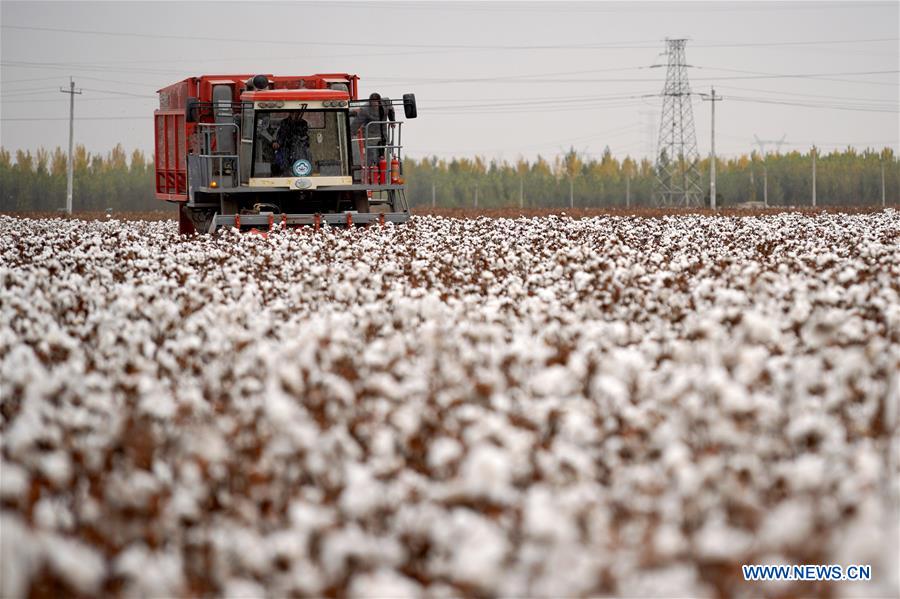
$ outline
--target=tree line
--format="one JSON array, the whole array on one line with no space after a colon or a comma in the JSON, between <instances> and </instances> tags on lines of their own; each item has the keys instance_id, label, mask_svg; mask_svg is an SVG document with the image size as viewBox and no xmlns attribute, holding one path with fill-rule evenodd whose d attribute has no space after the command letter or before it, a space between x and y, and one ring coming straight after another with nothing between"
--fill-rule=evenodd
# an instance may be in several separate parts
<instances>
[{"instance_id":1,"label":"tree line","mask_svg":"<svg viewBox=\"0 0 900 599\"><path fill-rule=\"evenodd\" d=\"M164 209L164 204L155 198L153 162L139 150L134 150L129 157L120 143L105 155L89 152L80 144L73 150L73 203L75 211L102 211L108 209L119 211L148 211ZM0 147L0 211L54 211L65 208L67 180L67 152L58 147L52 151L41 148L34 152L17 150L14 155Z\"/></svg>"},{"instance_id":2,"label":"tree line","mask_svg":"<svg viewBox=\"0 0 900 599\"><path fill-rule=\"evenodd\" d=\"M445 160L434 157L404 159L404 177L408 186L407 196L412 207L428 207L434 201L438 207L475 207L498 207L552 207L603 207L653 206L655 177L654 164L647 159L615 158L607 148L599 159L587 157L573 150L550 160L539 156L535 161L489 161L480 157ZM79 144L73 154L75 211L142 211L171 209L154 196L154 164L140 149L128 154L120 144L106 154L91 153ZM793 152L762 156L756 153L716 161L718 206L732 206L747 202L763 202L764 192L771 206L809 206L811 202L813 152ZM816 155L817 205L881 205L883 168L887 204L900 203L900 162L889 147L879 151L848 148ZM0 147L0 211L54 211L64 208L66 197L67 153L61 149L16 150L15 155ZM705 195L708 188L709 159L702 160L698 165Z\"/></svg>"},{"instance_id":3,"label":"tree line","mask_svg":"<svg viewBox=\"0 0 900 599\"><path fill-rule=\"evenodd\" d=\"M430 205L433 197L438 207L474 207L476 199L479 207L542 207L598 207L653 206L656 171L650 159L615 158L607 147L599 159L586 157L573 150L550 160L539 156L535 161L487 161L479 157L444 160L436 157L405 161L404 170L411 206ZM806 206L811 204L813 149L806 153L792 152L763 156L755 152L737 158L716 159L717 206L732 206L748 202L764 202L764 195L770 206ZM886 201L888 205L900 203L900 162L891 149L858 151L849 148L826 153L816 152L816 187L817 205L881 205L883 165ZM705 203L709 198L709 158L698 163Z\"/></svg>"}]
</instances>

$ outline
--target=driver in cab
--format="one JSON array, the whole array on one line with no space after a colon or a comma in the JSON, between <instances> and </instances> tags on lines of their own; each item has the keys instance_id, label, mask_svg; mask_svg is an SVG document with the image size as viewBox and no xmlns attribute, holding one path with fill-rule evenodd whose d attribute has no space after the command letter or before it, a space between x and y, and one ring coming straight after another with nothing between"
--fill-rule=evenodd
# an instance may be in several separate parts
<instances>
[{"instance_id":1,"label":"driver in cab","mask_svg":"<svg viewBox=\"0 0 900 599\"><path fill-rule=\"evenodd\" d=\"M275 160L273 166L273 175L290 175L292 166L299 159L310 161L309 142L309 128L300 111L293 111L285 118L281 122L277 130L272 147L275 152Z\"/></svg>"}]
</instances>

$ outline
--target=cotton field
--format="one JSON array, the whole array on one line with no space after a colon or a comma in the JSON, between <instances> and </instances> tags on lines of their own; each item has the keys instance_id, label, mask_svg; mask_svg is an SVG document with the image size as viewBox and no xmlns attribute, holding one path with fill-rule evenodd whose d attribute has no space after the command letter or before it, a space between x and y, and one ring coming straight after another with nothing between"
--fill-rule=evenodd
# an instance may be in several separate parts
<instances>
[{"instance_id":1,"label":"cotton field","mask_svg":"<svg viewBox=\"0 0 900 599\"><path fill-rule=\"evenodd\" d=\"M448 597L453 596L890 596L897 591L898 370L900 366L900 212L870 214L495 219L416 218L401 226L178 238L175 222L0 219L0 572L2 597L71 595ZM745 564L872 564L871 582L744 582L740 565Z\"/></svg>"}]
</instances>

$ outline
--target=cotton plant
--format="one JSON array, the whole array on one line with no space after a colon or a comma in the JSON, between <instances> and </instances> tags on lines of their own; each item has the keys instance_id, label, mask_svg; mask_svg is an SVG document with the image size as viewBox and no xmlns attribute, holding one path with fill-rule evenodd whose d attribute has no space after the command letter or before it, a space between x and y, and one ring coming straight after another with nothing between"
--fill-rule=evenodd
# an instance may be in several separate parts
<instances>
[{"instance_id":1,"label":"cotton plant","mask_svg":"<svg viewBox=\"0 0 900 599\"><path fill-rule=\"evenodd\" d=\"M753 586L739 581L741 563L872 563L877 573L891 557L882 532L892 515L883 480L897 480L898 455L887 460L896 425L889 402L900 359L900 216L895 213L802 215L469 219L415 217L404 226L274 230L265 237L226 229L216 236L179 237L174 222L38 220L0 216L0 531L3 596L22 596L39 587L75 594L272 596L342 594L354 596L550 595L649 594L772 596L805 592L787 582ZM895 582L876 576L870 587L847 587L848 593L891 594Z\"/></svg>"}]
</instances>

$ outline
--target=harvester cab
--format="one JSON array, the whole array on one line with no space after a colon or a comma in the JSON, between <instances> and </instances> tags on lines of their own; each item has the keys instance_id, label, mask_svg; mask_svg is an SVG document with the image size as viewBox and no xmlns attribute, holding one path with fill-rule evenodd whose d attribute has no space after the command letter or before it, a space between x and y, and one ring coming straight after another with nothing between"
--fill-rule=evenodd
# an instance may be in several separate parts
<instances>
[{"instance_id":1,"label":"harvester cab","mask_svg":"<svg viewBox=\"0 0 900 599\"><path fill-rule=\"evenodd\" d=\"M358 100L358 77L347 73L296 77L234 75L192 77L159 90L160 106L155 112L156 154L156 192L159 199L178 203L181 233L212 232L223 226L264 229L274 226L333 225L404 222L410 218L403 176L402 120L397 120L394 106L401 106L407 119L418 116L414 94L407 94L398 102L374 94L365 100Z\"/></svg>"}]
</instances>

